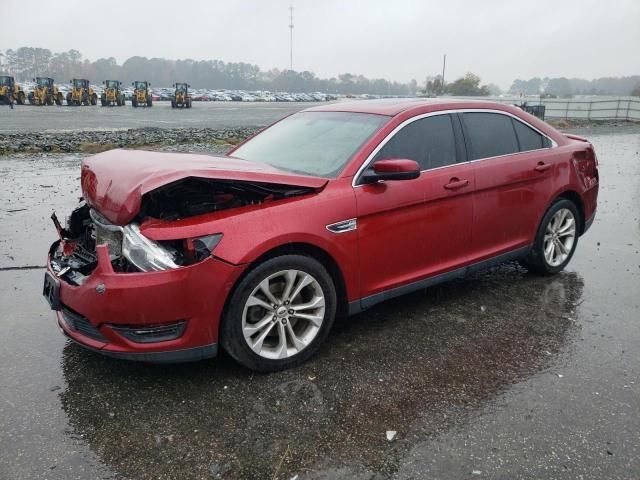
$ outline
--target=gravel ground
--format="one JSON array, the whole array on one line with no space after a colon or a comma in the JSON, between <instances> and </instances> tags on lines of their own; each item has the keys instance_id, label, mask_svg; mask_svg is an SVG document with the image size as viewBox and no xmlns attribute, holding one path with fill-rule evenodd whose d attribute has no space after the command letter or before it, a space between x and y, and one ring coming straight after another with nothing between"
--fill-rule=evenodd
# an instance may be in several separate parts
<instances>
[{"instance_id":1,"label":"gravel ground","mask_svg":"<svg viewBox=\"0 0 640 480\"><path fill-rule=\"evenodd\" d=\"M55 133L82 130L104 130L133 129L143 127L178 128L243 128L249 125L267 125L291 113L316 105L312 102L299 103L295 102L274 103L214 102L195 102L192 109L171 109L170 102L157 102L150 108L132 108L130 104L123 107L106 107L94 106L80 107L58 106L44 106L38 107L29 105L17 106L12 110L8 106L0 105L0 135L8 133L55 132Z\"/></svg>"},{"instance_id":2,"label":"gravel ground","mask_svg":"<svg viewBox=\"0 0 640 480\"><path fill-rule=\"evenodd\" d=\"M277 374L257 375L240 368L225 355L192 365L158 366L129 363L100 357L65 341L41 295L42 269L44 255L55 234L48 218L53 208L63 215L78 201L80 155L12 155L0 159L0 300L4 334L0 338L0 479L294 479L637 479L640 474L640 325L640 128L598 128L576 131L594 141L599 158L602 183L598 214L591 230L581 240L567 271L553 277L536 277L511 264L387 302L361 314L339 321L319 354L301 367ZM198 145L216 153L226 147ZM189 148L184 143L167 148Z\"/></svg>"}]
</instances>

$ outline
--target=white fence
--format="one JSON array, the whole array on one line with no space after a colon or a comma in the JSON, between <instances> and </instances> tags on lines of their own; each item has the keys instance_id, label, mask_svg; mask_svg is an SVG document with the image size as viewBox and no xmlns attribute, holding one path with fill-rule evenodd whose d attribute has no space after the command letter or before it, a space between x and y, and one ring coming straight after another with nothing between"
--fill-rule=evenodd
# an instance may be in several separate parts
<instances>
[{"instance_id":1,"label":"white fence","mask_svg":"<svg viewBox=\"0 0 640 480\"><path fill-rule=\"evenodd\" d=\"M640 97L582 97L566 99L541 99L537 97L514 97L464 97L469 99L480 100L484 99L509 104L519 105L526 101L528 106L545 105L545 119L573 119L596 120L619 120L640 121Z\"/></svg>"}]
</instances>

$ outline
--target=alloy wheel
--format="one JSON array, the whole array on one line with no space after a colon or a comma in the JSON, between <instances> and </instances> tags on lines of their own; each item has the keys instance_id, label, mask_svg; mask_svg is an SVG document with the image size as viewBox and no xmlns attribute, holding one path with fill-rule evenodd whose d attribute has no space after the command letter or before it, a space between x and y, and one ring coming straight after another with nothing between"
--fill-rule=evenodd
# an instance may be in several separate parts
<instances>
[{"instance_id":1,"label":"alloy wheel","mask_svg":"<svg viewBox=\"0 0 640 480\"><path fill-rule=\"evenodd\" d=\"M544 237L543 248L545 259L548 265L552 267L556 267L562 264L570 256L576 237L576 220L573 213L568 208L560 208L553 216L547 225Z\"/></svg>"},{"instance_id":2,"label":"alloy wheel","mask_svg":"<svg viewBox=\"0 0 640 480\"><path fill-rule=\"evenodd\" d=\"M247 345L259 356L271 359L281 359L290 357L304 350L318 334L325 317L325 296L320 284L312 275L300 270L284 270L268 276L255 287L245 303L242 316L242 332Z\"/></svg>"}]
</instances>

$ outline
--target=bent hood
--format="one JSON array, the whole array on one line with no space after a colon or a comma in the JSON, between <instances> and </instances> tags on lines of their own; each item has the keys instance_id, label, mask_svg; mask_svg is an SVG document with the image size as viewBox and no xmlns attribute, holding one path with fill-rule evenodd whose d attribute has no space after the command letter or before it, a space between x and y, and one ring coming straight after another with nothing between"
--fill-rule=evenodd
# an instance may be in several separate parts
<instances>
[{"instance_id":1,"label":"bent hood","mask_svg":"<svg viewBox=\"0 0 640 480\"><path fill-rule=\"evenodd\" d=\"M287 173L266 164L259 164L231 157L174 153L163 153L147 151L112 150L107 152L89 157L82 161L81 174L81 183L83 195L87 203L107 219L117 225L124 225L130 222L140 210L143 195L167 184L189 177L235 181L246 181L313 188L319 189L326 185L327 179Z\"/></svg>"}]
</instances>

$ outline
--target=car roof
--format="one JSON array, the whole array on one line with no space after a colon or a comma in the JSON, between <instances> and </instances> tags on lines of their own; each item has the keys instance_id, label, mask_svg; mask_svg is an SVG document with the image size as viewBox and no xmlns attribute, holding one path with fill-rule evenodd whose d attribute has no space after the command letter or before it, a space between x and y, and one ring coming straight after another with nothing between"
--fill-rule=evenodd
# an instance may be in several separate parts
<instances>
[{"instance_id":1,"label":"car roof","mask_svg":"<svg viewBox=\"0 0 640 480\"><path fill-rule=\"evenodd\" d=\"M434 110L441 110L450 107L451 109L470 108L496 108L502 110L510 110L502 104L485 100L471 100L463 99L435 98L431 99L419 98L395 98L391 99L362 100L339 102L314 107L304 110L308 111L339 112L367 113L390 116L394 116L406 111L428 107L433 107Z\"/></svg>"}]
</instances>

